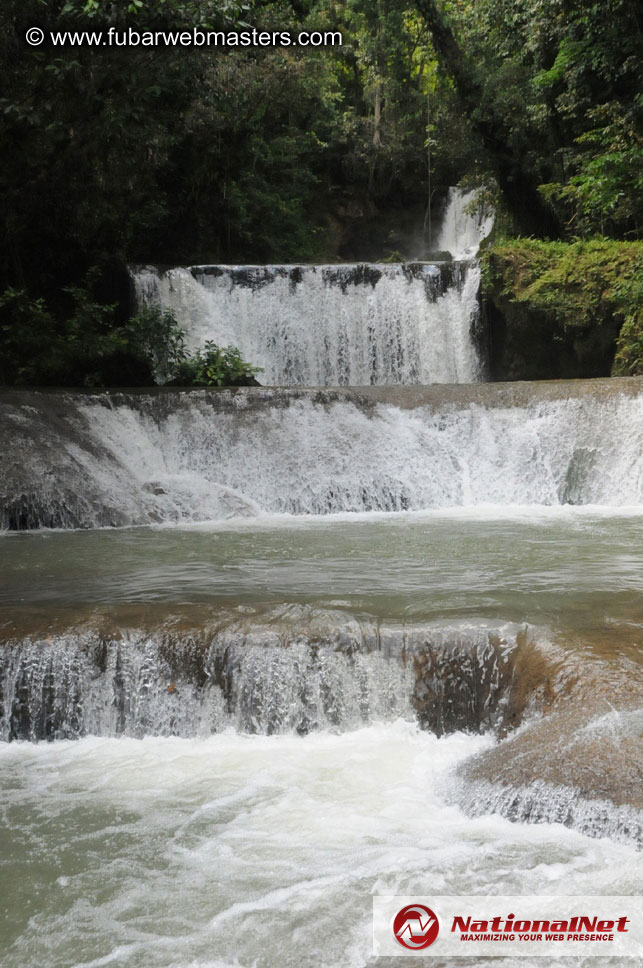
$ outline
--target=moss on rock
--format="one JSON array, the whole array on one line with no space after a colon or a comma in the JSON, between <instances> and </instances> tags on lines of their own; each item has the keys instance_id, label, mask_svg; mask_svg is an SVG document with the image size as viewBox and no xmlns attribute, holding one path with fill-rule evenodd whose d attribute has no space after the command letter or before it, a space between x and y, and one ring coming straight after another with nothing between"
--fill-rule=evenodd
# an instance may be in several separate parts
<instances>
[{"instance_id":1,"label":"moss on rock","mask_svg":"<svg viewBox=\"0 0 643 968\"><path fill-rule=\"evenodd\" d=\"M532 379L643 374L643 243L598 239L570 243L517 239L493 245L483 256L483 288L491 338L492 373L496 379Z\"/></svg>"}]
</instances>

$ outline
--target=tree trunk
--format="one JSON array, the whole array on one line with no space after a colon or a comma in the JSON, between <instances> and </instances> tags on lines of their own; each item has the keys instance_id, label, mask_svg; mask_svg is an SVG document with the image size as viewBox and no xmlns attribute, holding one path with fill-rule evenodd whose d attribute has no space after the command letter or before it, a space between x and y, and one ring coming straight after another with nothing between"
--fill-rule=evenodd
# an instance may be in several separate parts
<instances>
[{"instance_id":1,"label":"tree trunk","mask_svg":"<svg viewBox=\"0 0 643 968\"><path fill-rule=\"evenodd\" d=\"M374 113L374 130L372 142L374 147L377 148L381 146L381 136L380 132L381 122L381 83L378 82L375 90Z\"/></svg>"}]
</instances>

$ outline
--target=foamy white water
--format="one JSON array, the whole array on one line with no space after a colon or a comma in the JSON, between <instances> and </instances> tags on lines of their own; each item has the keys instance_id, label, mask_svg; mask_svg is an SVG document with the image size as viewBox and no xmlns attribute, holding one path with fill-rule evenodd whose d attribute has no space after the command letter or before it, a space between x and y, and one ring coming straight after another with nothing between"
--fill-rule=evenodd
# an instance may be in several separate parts
<instances>
[{"instance_id":1,"label":"foamy white water","mask_svg":"<svg viewBox=\"0 0 643 968\"><path fill-rule=\"evenodd\" d=\"M10 527L124 525L256 516L266 513L325 515L345 512L418 510L486 505L643 505L643 399L638 383L589 381L555 387L559 396L531 385L526 397L513 402L506 387L480 386L466 391L470 399L424 401L409 397L414 388L395 389L395 402L360 397L359 391L232 391L153 394L56 395L54 408L48 394L7 395L3 401L7 460L4 469L4 523Z\"/></svg>"},{"instance_id":2,"label":"foamy white water","mask_svg":"<svg viewBox=\"0 0 643 968\"><path fill-rule=\"evenodd\" d=\"M643 394L636 380L518 386L400 387L399 383L472 382L485 376L477 313L478 267L459 263L438 266L251 267L205 266L136 275L139 297L174 308L196 347L208 339L239 345L248 360L265 366L264 382L362 384L362 390L273 390L90 394L5 391L0 398L0 505L2 513L0 600L3 606L0 699L0 742L2 914L0 940L5 968L206 968L359 968L371 964L372 894L637 894L643 872L641 846L640 691ZM439 244L457 258L473 256L489 224L466 213L467 195L453 191Z\"/></svg>"},{"instance_id":3,"label":"foamy white water","mask_svg":"<svg viewBox=\"0 0 643 968\"><path fill-rule=\"evenodd\" d=\"M219 345L237 345L245 360L264 369L258 380L265 385L337 385L471 383L484 377L484 363L476 343L479 318L480 267L463 263L439 266L426 264L315 266L200 266L170 269L158 275L149 267L134 275L139 304L156 304L172 311L187 334L189 347L194 350L210 339Z\"/></svg>"},{"instance_id":4,"label":"foamy white water","mask_svg":"<svg viewBox=\"0 0 643 968\"><path fill-rule=\"evenodd\" d=\"M448 193L447 202L441 228L436 241L436 250L447 251L457 260L476 258L480 244L491 232L494 220L493 214L480 207L477 190L464 190L457 187L450 187Z\"/></svg>"},{"instance_id":5,"label":"foamy white water","mask_svg":"<svg viewBox=\"0 0 643 968\"><path fill-rule=\"evenodd\" d=\"M485 378L486 363L479 308L480 269L475 260L480 243L491 231L493 215L471 212L477 193L450 187L436 248L450 253L455 262L444 264L269 265L261 266L207 265L175 268L160 272L152 267L140 268L132 274L138 302L171 310L187 334L189 348L196 350L209 339L220 345L236 345L246 360L264 369L259 381L266 385L338 385L472 383Z\"/></svg>"},{"instance_id":6,"label":"foamy white water","mask_svg":"<svg viewBox=\"0 0 643 968\"><path fill-rule=\"evenodd\" d=\"M297 968L303 965L344 968L371 965L371 894L636 894L641 887L643 854L607 840L591 840L558 825L519 826L494 816L471 819L447 803L453 768L468 756L487 747L491 740L458 734L439 740L402 721L338 735L251 737L227 734L205 740L147 739L142 741L94 739L52 744L0 745L0 768L3 778L3 882L7 886L1 941L5 968L64 968L111 965L127 968L215 965Z\"/></svg>"}]
</instances>

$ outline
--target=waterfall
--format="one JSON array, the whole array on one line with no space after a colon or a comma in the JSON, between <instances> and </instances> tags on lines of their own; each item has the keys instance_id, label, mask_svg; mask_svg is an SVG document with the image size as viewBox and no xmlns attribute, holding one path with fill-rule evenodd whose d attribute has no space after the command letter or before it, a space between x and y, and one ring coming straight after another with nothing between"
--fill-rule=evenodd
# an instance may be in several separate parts
<instances>
[{"instance_id":1,"label":"waterfall","mask_svg":"<svg viewBox=\"0 0 643 968\"><path fill-rule=\"evenodd\" d=\"M472 383L484 378L485 364L481 341L479 303L480 269L474 262L440 264L305 266L199 266L170 269L159 274L150 266L133 274L138 303L170 308L187 334L188 345L193 351L210 339L219 345L236 345L245 360L264 369L259 378L264 385L367 385L449 383Z\"/></svg>"},{"instance_id":2,"label":"waterfall","mask_svg":"<svg viewBox=\"0 0 643 968\"><path fill-rule=\"evenodd\" d=\"M234 727L239 732L268 734L329 729L345 731L373 722L417 718L422 726L440 735L460 729L484 731L518 724L526 703L516 674L517 662L534 666L531 685L534 690L547 677L547 668L535 666L530 636L514 625L497 628L414 626L380 626L369 617L326 612L321 617L310 609L294 608L284 615L278 610L250 618L234 612L220 615L215 626L183 631L119 627L108 632L77 630L44 638L34 635L5 643L0 656L0 739L64 739L90 735L207 735Z\"/></svg>"},{"instance_id":3,"label":"waterfall","mask_svg":"<svg viewBox=\"0 0 643 968\"><path fill-rule=\"evenodd\" d=\"M431 779L444 812L459 806L469 825L491 812L519 822L556 823L640 846L643 835L643 792L637 767L642 729L636 523L643 501L643 380L631 379L511 384L484 383L485 357L478 313L479 268L474 258L491 222L470 213L473 194L452 191L438 244L455 259L436 264L329 266L205 266L136 272L138 303L172 308L195 349L209 340L238 346L248 361L265 367L262 388L85 392L2 389L0 400L0 538L12 554L1 570L0 740L104 742L127 749L132 737L192 749L216 739L221 750L240 739L259 752L268 739L327 738L350 730L358 745L371 730L399 738L402 729L429 731L444 749L459 748L446 779ZM425 512L385 521L382 512Z\"/></svg>"},{"instance_id":4,"label":"waterfall","mask_svg":"<svg viewBox=\"0 0 643 968\"><path fill-rule=\"evenodd\" d=\"M301 606L224 610L193 627L124 622L94 616L89 625L84 617L65 632L8 635L0 653L0 739L38 741L106 737L205 737L222 733L264 735L351 731L404 718L441 737L456 732L505 734L523 726L462 763L443 794L474 818L496 812L514 821L565 824L591 836L603 836L640 845L643 837L643 815L636 767L640 750L641 711L592 715L613 688L591 658L569 655L553 644L551 631L515 625L381 623L367 615ZM611 761L598 784L594 773L603 756ZM588 680L595 683L593 702L588 704L584 691ZM628 671L612 668L613 683Z\"/></svg>"},{"instance_id":5,"label":"waterfall","mask_svg":"<svg viewBox=\"0 0 643 968\"><path fill-rule=\"evenodd\" d=\"M640 447L643 422L641 380L509 385L489 384L458 388L367 388L363 391L286 390L164 391L149 394L6 391L0 397L0 449L5 456L0 481L0 522L4 528L23 530L38 527L87 527L249 517L272 513L323 515L342 512L421 510L482 505L634 505L643 503L643 458Z\"/></svg>"},{"instance_id":6,"label":"waterfall","mask_svg":"<svg viewBox=\"0 0 643 968\"><path fill-rule=\"evenodd\" d=\"M494 222L493 214L486 211L476 190L465 190L452 186L448 191L447 202L441 228L437 238L436 249L440 251L448 251L455 260L474 259L478 252L480 244L490 233Z\"/></svg>"},{"instance_id":7,"label":"waterfall","mask_svg":"<svg viewBox=\"0 0 643 968\"><path fill-rule=\"evenodd\" d=\"M573 828L590 837L608 837L613 840L643 846L643 812L628 805L615 806L612 801L584 796L574 787L554 786L541 781L536 781L526 788L480 783L472 785L464 784L459 792L459 801L470 816L477 817L492 813L499 814L514 822L562 824Z\"/></svg>"},{"instance_id":8,"label":"waterfall","mask_svg":"<svg viewBox=\"0 0 643 968\"><path fill-rule=\"evenodd\" d=\"M263 369L260 381L263 385L353 386L478 382L486 377L486 356L479 312L480 268L475 260L480 242L491 231L493 216L471 213L478 193L450 187L437 247L455 261L438 263L311 265L201 265L160 270L147 266L131 271L137 303L171 310L186 333L189 348L196 351L209 339L221 346L235 345L248 362Z\"/></svg>"}]
</instances>

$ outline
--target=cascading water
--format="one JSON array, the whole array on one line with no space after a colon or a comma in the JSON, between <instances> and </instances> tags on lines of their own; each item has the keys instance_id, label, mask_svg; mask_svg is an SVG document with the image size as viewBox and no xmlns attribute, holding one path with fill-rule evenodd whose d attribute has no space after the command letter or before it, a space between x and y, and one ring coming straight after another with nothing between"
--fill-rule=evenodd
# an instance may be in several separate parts
<instances>
[{"instance_id":1,"label":"cascading water","mask_svg":"<svg viewBox=\"0 0 643 968\"><path fill-rule=\"evenodd\" d=\"M371 963L371 894L637 894L643 872L642 714L643 382L636 379L510 385L372 386L368 384L480 379L484 370L475 343L477 266L457 261L434 267L208 267L137 274L139 295L182 311L194 347L209 338L239 345L248 360L265 365L264 382L364 383L363 387L121 392L0 392L0 697L0 772L3 789L3 881L9 885L0 940L7 968L104 965L219 966L362 968ZM470 260L485 225L464 208L472 200L453 192L439 244Z\"/></svg>"},{"instance_id":2,"label":"cascading water","mask_svg":"<svg viewBox=\"0 0 643 968\"><path fill-rule=\"evenodd\" d=\"M492 213L486 211L480 200L479 193L474 190L464 190L453 186L448 190L447 202L441 228L436 241L436 249L440 251L448 251L455 260L474 259L478 252L481 241L489 235L493 227L494 218Z\"/></svg>"},{"instance_id":3,"label":"cascading water","mask_svg":"<svg viewBox=\"0 0 643 968\"><path fill-rule=\"evenodd\" d=\"M134 271L133 278L138 305L155 305L171 310L186 333L189 347L194 350L210 339L221 346L235 345L247 361L264 369L259 381L266 385L301 385L314 386L469 383L484 379L486 367L479 308L480 271L475 259L480 241L490 230L492 221L469 215L466 207L474 200L474 193L450 189L439 245L457 261L433 265L421 263L306 266L301 265L247 266L211 265L169 269L161 273L149 266Z\"/></svg>"},{"instance_id":4,"label":"cascading water","mask_svg":"<svg viewBox=\"0 0 643 968\"><path fill-rule=\"evenodd\" d=\"M164 392L151 395L124 394L4 393L0 401L3 417L0 441L6 460L0 497L0 523L8 528L87 527L262 516L266 512L321 515L340 512L395 511L482 505L637 505L643 500L643 457L639 446L643 427L643 400L639 381L554 384L542 391L536 383L517 388L487 385L460 391L399 389L356 392L251 389L235 391Z\"/></svg>"},{"instance_id":5,"label":"cascading water","mask_svg":"<svg viewBox=\"0 0 643 968\"><path fill-rule=\"evenodd\" d=\"M512 647L492 645L488 626L477 617L466 633L440 630L440 619L461 617L463 580L473 616L543 622L565 629L636 629L643 618L623 595L637 582L624 563L622 547L638 540L636 506L643 504L643 386L635 380L434 388L304 389L82 394L10 391L2 393L3 522L17 530L211 521L204 531L142 533L110 545L56 544L67 566L59 578L45 547L16 546L2 601L77 607L86 602L248 602L247 607L283 600L341 610L320 629L306 631L308 619L299 612L286 633L271 622L241 626L221 613L211 634L201 621L190 633L144 631L140 616L103 635L79 631L77 618L42 636L28 625L7 640L2 668L2 722L6 739L106 735L193 735L229 729L263 733L355 728L402 715L439 734L456 728L510 730L527 714L547 712L573 673L547 670L549 660L523 661L514 629ZM632 756L620 740L621 767L611 758L612 787L592 797L592 750L584 756L576 787L548 771L541 754L552 742L535 742L534 754L517 746L516 766L505 776L499 764L513 762L513 746L506 740L478 762L480 773L463 774L461 801L476 813L491 809L515 819L561 818L593 834L605 832L639 841L638 813L643 797L635 782L616 815L605 807L632 774ZM623 684L619 659L610 678L603 672L587 697L563 696L575 736L610 702L601 680L635 711L642 698ZM22 576L32 573L35 562L48 569L47 591L19 589ZM371 512L438 513L390 526ZM313 533L309 525L348 512L359 515ZM455 509L482 514L478 522L438 517ZM589 683L603 658L583 666L582 681ZM598 573L574 570L588 557L600 563ZM566 517L535 517L537 508L565 511ZM556 591L557 582L576 591L568 604ZM465 573L453 561L453 547L463 548ZM631 521L613 519L622 505L631 505ZM476 547L488 548L489 561L472 559ZM520 741L528 744L540 727L530 726ZM506 523L509 505L517 506L515 525ZM376 609L377 617L357 617L359 608ZM551 550L561 546L570 552L557 562ZM585 508L599 518L568 516ZM216 532L227 520L240 531ZM398 630L386 624L396 613L402 622Z\"/></svg>"},{"instance_id":6,"label":"cascading water","mask_svg":"<svg viewBox=\"0 0 643 968\"><path fill-rule=\"evenodd\" d=\"M444 265L240 266L199 266L166 270L157 276L149 267L134 275L138 300L171 309L187 335L188 346L194 350L210 339L219 345L236 345L246 360L263 368L259 378L264 385L338 385L462 383L476 382L484 375L484 362L479 350L481 336L478 299L480 278L478 266L464 262Z\"/></svg>"},{"instance_id":7,"label":"cascading water","mask_svg":"<svg viewBox=\"0 0 643 968\"><path fill-rule=\"evenodd\" d=\"M496 629L420 626L384 627L364 617L350 621L341 613L325 612L321 624L309 610L298 608L285 615L258 615L253 620L241 613L224 613L213 629L133 631L123 627L108 634L78 630L62 636L13 640L5 646L0 662L0 739L66 739L88 735L205 735L231 728L248 733L305 733L323 728L344 731L377 721L418 718L422 725L439 735L461 728L483 730L518 724L525 702L515 695L514 670L533 647L525 631L512 626ZM547 677L545 666L534 677L535 683Z\"/></svg>"}]
</instances>

